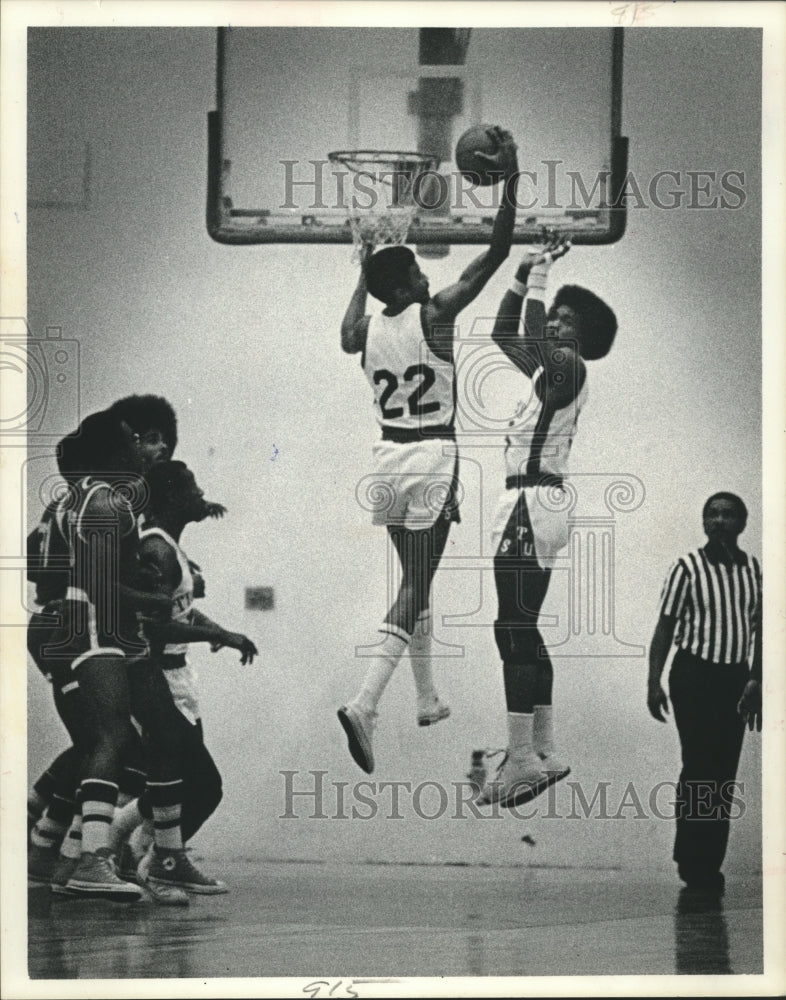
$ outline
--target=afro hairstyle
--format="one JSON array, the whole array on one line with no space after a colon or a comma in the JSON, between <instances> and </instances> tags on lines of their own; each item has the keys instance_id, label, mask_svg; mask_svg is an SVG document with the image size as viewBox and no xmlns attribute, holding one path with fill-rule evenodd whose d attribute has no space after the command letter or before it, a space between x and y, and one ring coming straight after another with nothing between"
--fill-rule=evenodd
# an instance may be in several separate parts
<instances>
[{"instance_id":1,"label":"afro hairstyle","mask_svg":"<svg viewBox=\"0 0 786 1000\"><path fill-rule=\"evenodd\" d=\"M617 319L611 308L599 297L587 289L574 285L566 285L558 289L551 308L556 309L564 305L574 310L578 316L581 333L581 356L586 360L595 360L605 357L611 349L617 332Z\"/></svg>"},{"instance_id":2,"label":"afro hairstyle","mask_svg":"<svg viewBox=\"0 0 786 1000\"><path fill-rule=\"evenodd\" d=\"M109 408L112 413L130 426L133 432L141 435L154 428L159 430L168 447L170 456L174 453L177 443L177 421L174 409L166 399L155 395L147 394L127 396L117 401Z\"/></svg>"},{"instance_id":3,"label":"afro hairstyle","mask_svg":"<svg viewBox=\"0 0 786 1000\"><path fill-rule=\"evenodd\" d=\"M407 247L397 245L380 249L368 259L365 269L366 280L369 293L386 304L390 304L397 289L404 287L409 284L409 270L416 262L414 252Z\"/></svg>"},{"instance_id":4,"label":"afro hairstyle","mask_svg":"<svg viewBox=\"0 0 786 1000\"><path fill-rule=\"evenodd\" d=\"M117 455L128 447L128 442L120 418L109 409L86 416L76 430L67 435L59 442L57 452L57 462L60 473L66 479L75 479L83 475L116 471Z\"/></svg>"}]
</instances>

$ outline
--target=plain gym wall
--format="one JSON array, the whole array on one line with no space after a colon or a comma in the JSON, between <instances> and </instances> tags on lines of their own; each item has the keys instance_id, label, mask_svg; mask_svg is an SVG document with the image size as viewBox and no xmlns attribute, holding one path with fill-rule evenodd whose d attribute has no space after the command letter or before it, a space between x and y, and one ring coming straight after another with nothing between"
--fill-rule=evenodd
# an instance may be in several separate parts
<instances>
[{"instance_id":1,"label":"plain gym wall","mask_svg":"<svg viewBox=\"0 0 786 1000\"><path fill-rule=\"evenodd\" d=\"M206 571L208 615L256 640L261 657L243 668L231 652L194 651L201 678L206 739L224 775L226 798L197 840L201 851L215 856L669 866L672 822L637 818L634 804L617 821L539 817L528 820L419 819L405 800L403 820L284 819L284 770L299 770L295 785L308 788L311 771L326 771L324 811L336 813L329 781L359 781L334 712L355 691L365 665L354 647L371 643L386 606L386 542L354 498L376 437L369 390L356 360L339 351L339 323L357 277L348 247L222 247L210 241L204 225L206 114L214 105L214 33L212 29L101 31L61 29L33 49L36 128L91 143L91 201L87 211L36 207L28 215L28 322L37 337L53 325L80 342L82 415L132 392L165 394L179 413L179 457L190 464L207 495L230 508L225 521L186 528L182 545ZM752 512L742 547L761 555L759 150L760 34L755 31L633 30L626 37L623 131L631 141L631 170L647 180L659 170L744 170L747 201L738 211L630 208L628 233L616 247L574 250L553 272L553 283L586 283L615 306L621 329L611 357L589 365L590 396L574 446L574 470L634 475L647 490L640 508L615 519L616 634L625 642L646 648L655 623L660 585L673 558L702 542L700 508L710 492L726 488L742 494ZM410 666L403 660L383 700L376 746L378 780L458 782L466 772L472 748L504 746L505 726L501 672L490 626L496 611L491 573L458 569L460 558L490 557L488 534L501 475L501 449L467 457L463 522L453 533L434 594L437 637L452 654L437 661L435 676L454 716L433 729L416 728ZM646 660L640 656L555 659L555 715L559 745L588 795L605 780L612 814L631 780L644 804L655 783L677 779L680 750L673 722L660 727L645 710ZM759 864L759 739L747 738L740 768L747 814L733 829L728 868ZM33 778L66 743L45 682L29 664L29 774ZM451 282L477 251L467 248L423 264L435 289ZM493 314L517 261L513 256L460 323ZM29 453L30 516L38 515L37 485L54 471L53 451L47 448ZM564 631L568 582L558 575L543 614L558 616L550 636ZM273 586L275 611L245 612L244 587ZM556 809L570 812L570 795L559 789ZM426 793L422 811L435 813L440 801ZM518 136L521 166L526 167L526 136ZM463 624L440 621L442 615L466 616Z\"/></svg>"}]
</instances>

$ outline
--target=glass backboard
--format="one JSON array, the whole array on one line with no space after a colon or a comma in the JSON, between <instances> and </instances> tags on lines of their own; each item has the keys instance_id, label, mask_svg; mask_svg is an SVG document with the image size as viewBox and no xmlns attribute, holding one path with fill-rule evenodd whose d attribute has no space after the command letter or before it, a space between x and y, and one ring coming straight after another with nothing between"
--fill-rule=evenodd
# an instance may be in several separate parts
<instances>
[{"instance_id":1,"label":"glass backboard","mask_svg":"<svg viewBox=\"0 0 786 1000\"><path fill-rule=\"evenodd\" d=\"M620 136L622 72L622 29L574 28L457 29L292 27L218 29L217 42L217 108L209 116L208 230L223 243L350 243L346 199L364 197L357 178L327 159L330 151L352 149L410 150L437 155L441 180L426 190L410 227L408 242L422 245L487 243L502 186L478 187L459 174L452 157L457 139L469 127L479 123L498 124L511 131L518 143L520 176L515 243L532 242L546 225L583 244L615 242L625 230L625 209L618 196L627 168L627 141Z\"/></svg>"}]
</instances>

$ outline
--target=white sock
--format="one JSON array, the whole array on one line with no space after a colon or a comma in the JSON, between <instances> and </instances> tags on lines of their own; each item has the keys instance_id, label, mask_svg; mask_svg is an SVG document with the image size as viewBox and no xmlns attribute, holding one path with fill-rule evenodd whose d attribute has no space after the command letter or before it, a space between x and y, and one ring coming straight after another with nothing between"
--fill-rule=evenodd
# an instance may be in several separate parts
<instances>
[{"instance_id":1,"label":"white sock","mask_svg":"<svg viewBox=\"0 0 786 1000\"><path fill-rule=\"evenodd\" d=\"M409 645L409 654L415 684L418 703L428 707L436 700L437 696L433 681L431 655L432 642L431 629L431 617L430 610L425 610L419 617Z\"/></svg>"},{"instance_id":2,"label":"white sock","mask_svg":"<svg viewBox=\"0 0 786 1000\"><path fill-rule=\"evenodd\" d=\"M533 740L534 714L508 712L509 749L511 756L521 758L534 753Z\"/></svg>"},{"instance_id":3,"label":"white sock","mask_svg":"<svg viewBox=\"0 0 786 1000\"><path fill-rule=\"evenodd\" d=\"M553 738L552 705L534 705L533 743L535 751L539 754L545 756L550 756L554 752Z\"/></svg>"},{"instance_id":4,"label":"white sock","mask_svg":"<svg viewBox=\"0 0 786 1000\"><path fill-rule=\"evenodd\" d=\"M378 651L368 669L359 692L353 703L367 711L376 711L378 703L402 655L406 649L410 638L406 632L386 623L380 630L383 637L382 643L377 647Z\"/></svg>"},{"instance_id":5,"label":"white sock","mask_svg":"<svg viewBox=\"0 0 786 1000\"><path fill-rule=\"evenodd\" d=\"M123 843L139 825L144 821L138 807L138 799L133 799L116 811L110 828L109 846L116 855Z\"/></svg>"},{"instance_id":6,"label":"white sock","mask_svg":"<svg viewBox=\"0 0 786 1000\"><path fill-rule=\"evenodd\" d=\"M81 827L82 821L81 812L77 811L73 817L72 822L67 834L60 845L60 856L64 858L75 859L79 858L81 853Z\"/></svg>"}]
</instances>

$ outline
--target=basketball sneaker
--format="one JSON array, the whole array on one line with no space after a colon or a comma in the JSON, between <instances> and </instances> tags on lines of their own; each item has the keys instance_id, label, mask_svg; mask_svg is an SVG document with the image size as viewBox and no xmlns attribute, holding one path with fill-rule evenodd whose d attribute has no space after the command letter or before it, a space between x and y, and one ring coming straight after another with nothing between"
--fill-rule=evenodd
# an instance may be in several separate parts
<instances>
[{"instance_id":1,"label":"basketball sneaker","mask_svg":"<svg viewBox=\"0 0 786 1000\"><path fill-rule=\"evenodd\" d=\"M142 898L142 893L138 886L124 881L117 875L113 857L108 848L102 848L94 853L83 851L76 867L64 887L67 893L90 898L103 898L123 902L134 902Z\"/></svg>"},{"instance_id":2,"label":"basketball sneaker","mask_svg":"<svg viewBox=\"0 0 786 1000\"><path fill-rule=\"evenodd\" d=\"M472 751L471 764L470 769L466 776L472 787L473 795L473 799L477 799L483 790L486 782L487 771L486 766L486 752L483 750Z\"/></svg>"},{"instance_id":3,"label":"basketball sneaker","mask_svg":"<svg viewBox=\"0 0 786 1000\"><path fill-rule=\"evenodd\" d=\"M363 771L369 774L373 773L374 767L374 758L372 746L372 739L378 713L361 708L351 703L338 709L338 717L347 735L349 750L353 759Z\"/></svg>"},{"instance_id":4,"label":"basketball sneaker","mask_svg":"<svg viewBox=\"0 0 786 1000\"><path fill-rule=\"evenodd\" d=\"M503 758L493 779L487 783L477 801L479 805L489 805L497 802L504 808L510 808L530 801L542 793L554 781L543 769L543 762L533 751L520 757L514 757L508 751Z\"/></svg>"},{"instance_id":5,"label":"basketball sneaker","mask_svg":"<svg viewBox=\"0 0 786 1000\"><path fill-rule=\"evenodd\" d=\"M157 904L165 906L190 906L190 899L185 890L177 886L165 884L152 883L149 879L150 870L153 862L153 844L138 863L135 880L139 885L143 886L153 900Z\"/></svg>"},{"instance_id":6,"label":"basketball sneaker","mask_svg":"<svg viewBox=\"0 0 786 1000\"><path fill-rule=\"evenodd\" d=\"M542 767L545 772L550 775L556 775L551 783L561 780L571 773L570 767L557 759L553 753L550 754L538 753L542 763Z\"/></svg>"},{"instance_id":7,"label":"basketball sneaker","mask_svg":"<svg viewBox=\"0 0 786 1000\"><path fill-rule=\"evenodd\" d=\"M428 704L422 703L418 705L417 721L419 726L423 727L433 725L440 721L449 717L451 713L450 707L444 703L435 695L432 701Z\"/></svg>"},{"instance_id":8,"label":"basketball sneaker","mask_svg":"<svg viewBox=\"0 0 786 1000\"><path fill-rule=\"evenodd\" d=\"M50 886L52 891L59 895L72 896L76 894L66 887L77 866L80 858L68 858L60 856L58 860L50 881Z\"/></svg>"},{"instance_id":9,"label":"basketball sneaker","mask_svg":"<svg viewBox=\"0 0 786 1000\"><path fill-rule=\"evenodd\" d=\"M56 851L50 847L42 847L29 843L28 848L27 877L29 882L42 885L49 885L54 871L57 865L58 857Z\"/></svg>"},{"instance_id":10,"label":"basketball sneaker","mask_svg":"<svg viewBox=\"0 0 786 1000\"><path fill-rule=\"evenodd\" d=\"M192 862L185 849L169 850L162 850L153 847L149 867L146 872L145 884L149 887L179 888L189 893L211 895L228 893L228 888L225 883L201 872Z\"/></svg>"}]
</instances>

